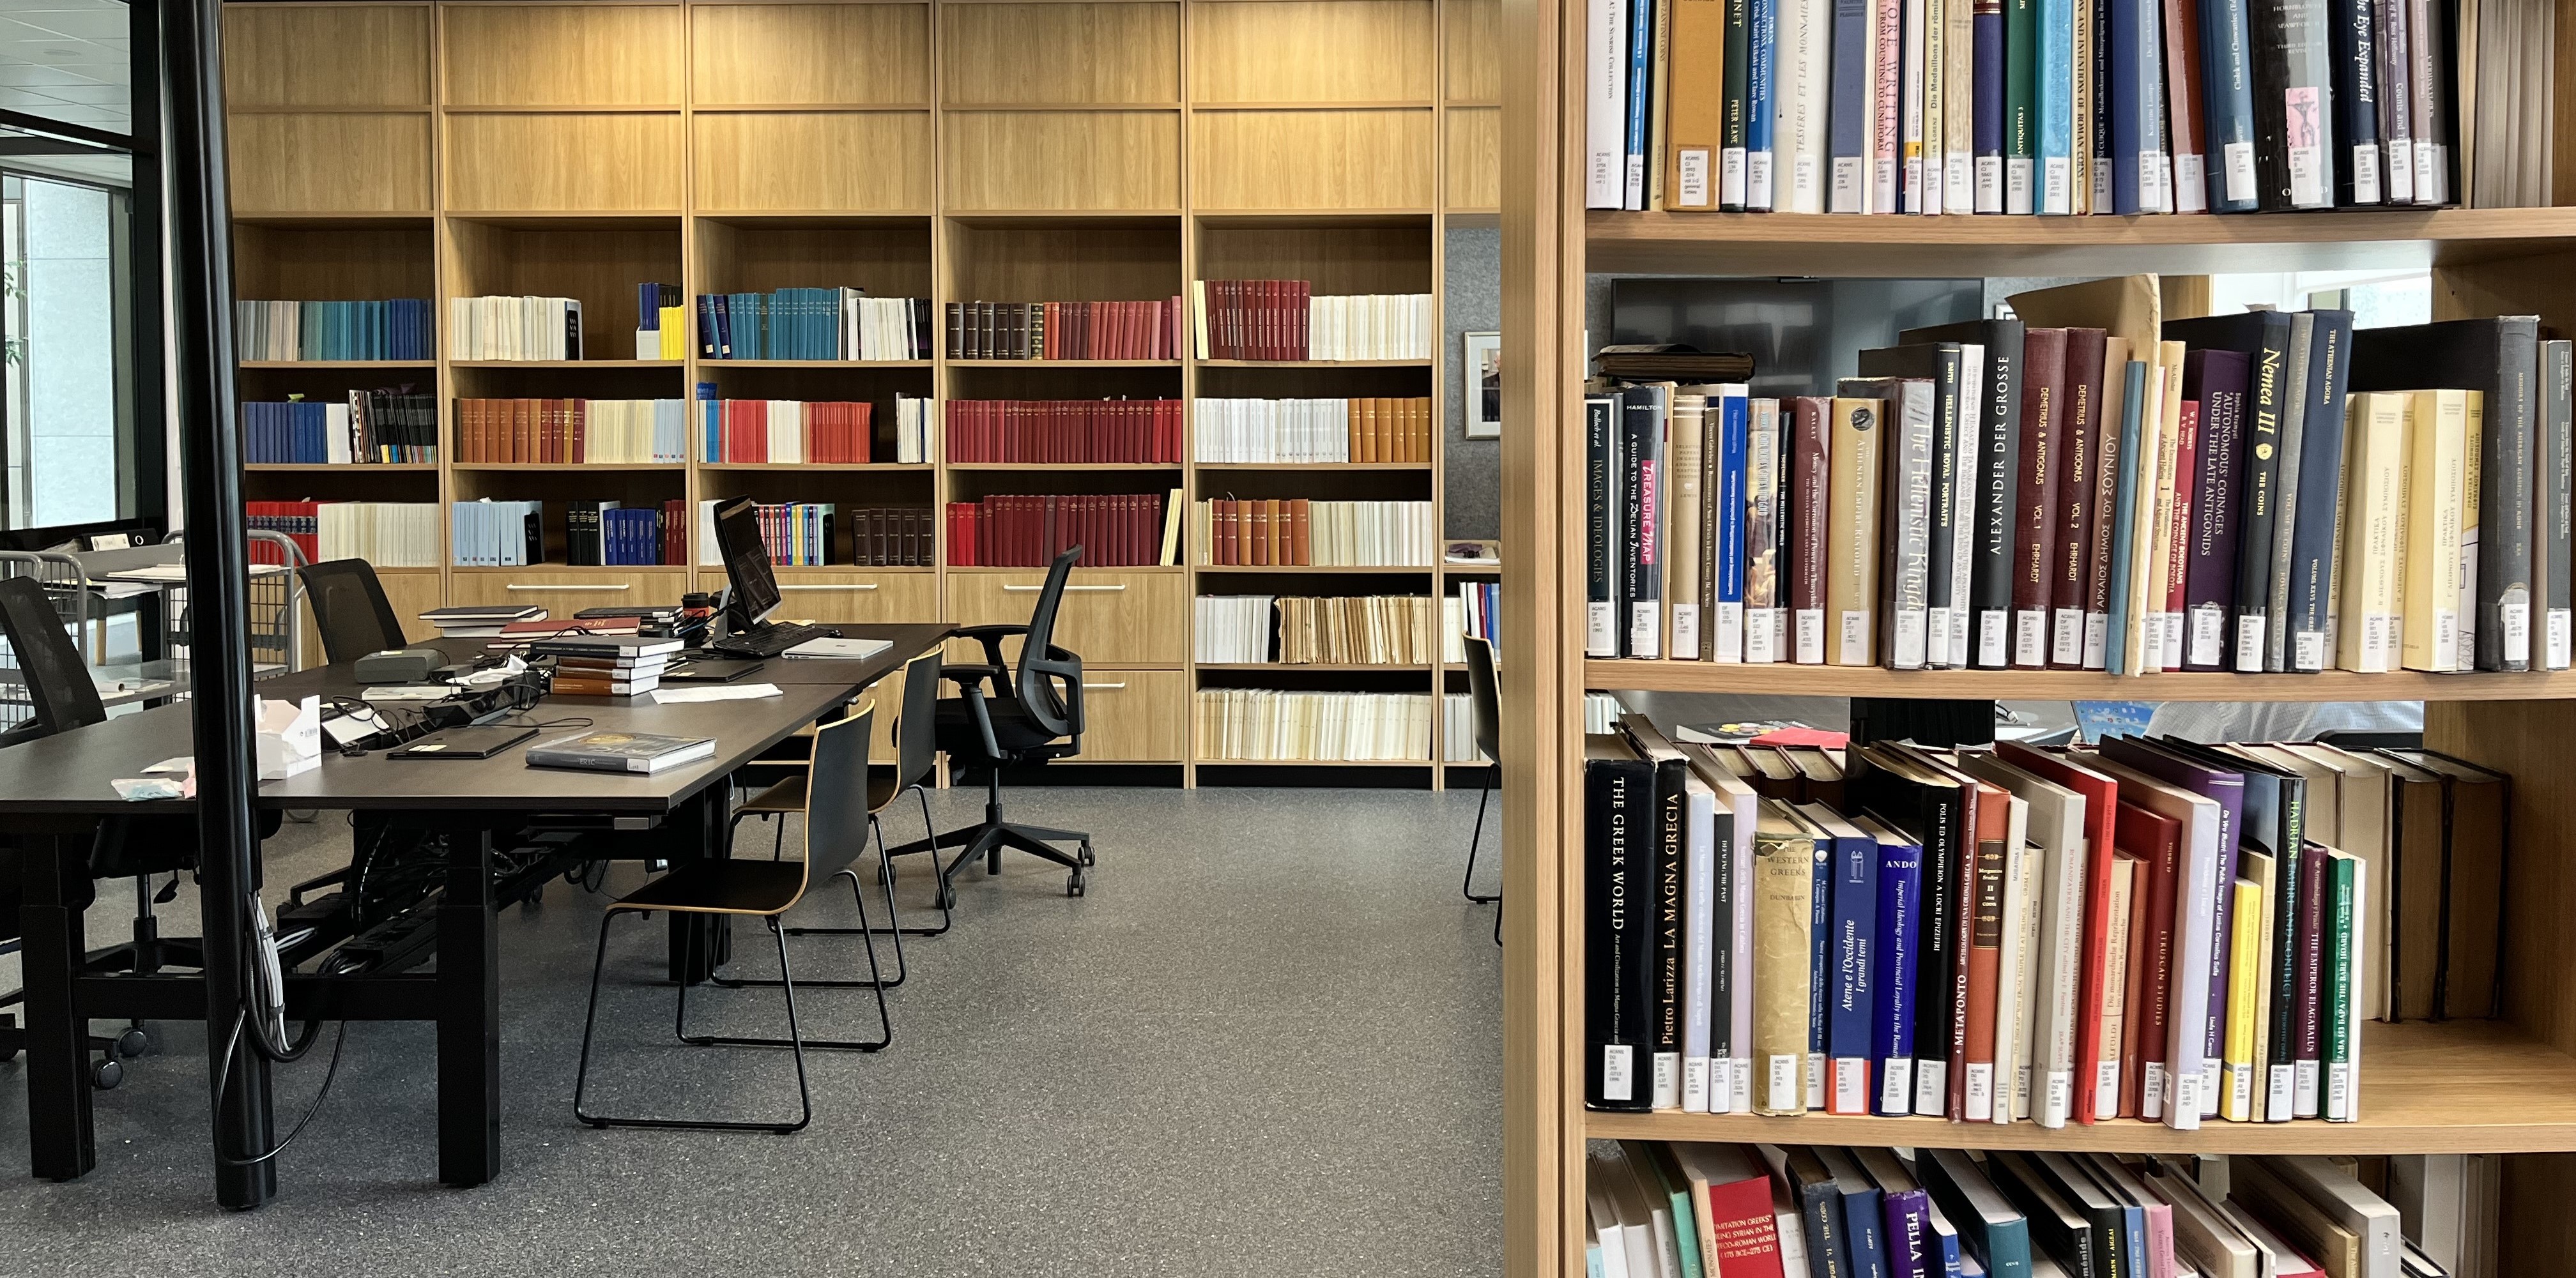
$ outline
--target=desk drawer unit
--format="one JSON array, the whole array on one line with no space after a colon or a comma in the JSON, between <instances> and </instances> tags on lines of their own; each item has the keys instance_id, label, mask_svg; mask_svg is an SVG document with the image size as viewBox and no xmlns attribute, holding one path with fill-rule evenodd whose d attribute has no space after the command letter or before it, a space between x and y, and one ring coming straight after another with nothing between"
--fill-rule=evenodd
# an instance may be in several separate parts
<instances>
[{"instance_id":1,"label":"desk drawer unit","mask_svg":"<svg viewBox=\"0 0 2576 1278\"><path fill-rule=\"evenodd\" d=\"M587 608L677 605L687 589L685 571L676 570L609 572L551 571L460 572L453 575L450 593L455 604L523 604L545 607L553 619L566 619Z\"/></svg>"},{"instance_id":2,"label":"desk drawer unit","mask_svg":"<svg viewBox=\"0 0 2576 1278\"><path fill-rule=\"evenodd\" d=\"M1178 572L1100 570L1075 572L1066 589L1056 623L1056 644L1079 654L1087 666L1141 665L1178 667L1187 660L1188 617L1186 576ZM1022 573L951 572L948 578L949 617L961 626L1027 623L1043 587L1045 572L1034 570ZM970 642L950 644L951 661L981 661L980 647ZM1008 659L1016 661L1018 646L1015 639L1006 648Z\"/></svg>"},{"instance_id":3,"label":"desk drawer unit","mask_svg":"<svg viewBox=\"0 0 2576 1278\"><path fill-rule=\"evenodd\" d=\"M938 619L935 573L927 572L815 572L798 570L779 576L782 602L776 616L828 624L838 622L865 623L921 622Z\"/></svg>"},{"instance_id":4,"label":"desk drawer unit","mask_svg":"<svg viewBox=\"0 0 2576 1278\"><path fill-rule=\"evenodd\" d=\"M1082 753L1070 761L1115 762L1181 762L1185 753L1186 672L1176 670L1101 670L1086 667L1084 702L1086 726Z\"/></svg>"}]
</instances>

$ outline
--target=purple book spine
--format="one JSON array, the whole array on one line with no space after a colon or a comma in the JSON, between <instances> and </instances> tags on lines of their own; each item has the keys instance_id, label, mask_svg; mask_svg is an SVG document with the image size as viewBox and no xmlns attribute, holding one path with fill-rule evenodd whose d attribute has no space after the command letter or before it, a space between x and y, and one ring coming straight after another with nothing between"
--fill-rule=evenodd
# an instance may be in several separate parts
<instances>
[{"instance_id":1,"label":"purple book spine","mask_svg":"<svg viewBox=\"0 0 2576 1278\"><path fill-rule=\"evenodd\" d=\"M2222 1059L2227 1002L2227 977L2239 833L2242 827L2244 783L2242 774L2205 766L2163 752L2136 738L2105 737L2101 749L2107 757L2216 802L2220 812L2217 846L2222 860L2216 879L2207 1017L2204 1029L2204 1059L2214 1064ZM2216 1091L2204 1091L2204 1107L2215 1099Z\"/></svg>"},{"instance_id":2,"label":"purple book spine","mask_svg":"<svg viewBox=\"0 0 2576 1278\"><path fill-rule=\"evenodd\" d=\"M1888 1233L1886 1251L1891 1278L1934 1278L1942 1268L1930 1221L1929 1193L1919 1189L1885 1193L1882 1206Z\"/></svg>"},{"instance_id":3,"label":"purple book spine","mask_svg":"<svg viewBox=\"0 0 2576 1278\"><path fill-rule=\"evenodd\" d=\"M2237 467L2249 381L2249 362L2242 352L2204 348L2186 355L2183 399L2200 402L2198 463L2193 482L2185 598L2185 669L2203 670L2226 669L2230 630L2226 620L2233 602L2238 548L2237 508L2240 503Z\"/></svg>"}]
</instances>

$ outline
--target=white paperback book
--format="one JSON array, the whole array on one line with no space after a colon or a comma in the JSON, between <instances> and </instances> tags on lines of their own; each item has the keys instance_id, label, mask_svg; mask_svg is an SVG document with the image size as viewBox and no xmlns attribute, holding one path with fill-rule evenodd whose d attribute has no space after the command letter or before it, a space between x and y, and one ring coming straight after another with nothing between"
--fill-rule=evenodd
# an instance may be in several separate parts
<instances>
[{"instance_id":1,"label":"white paperback book","mask_svg":"<svg viewBox=\"0 0 2576 1278\"><path fill-rule=\"evenodd\" d=\"M2014 1120L2015 1081L2020 1065L2021 1021L2028 1005L2023 993L2026 942L2021 920L2031 906L2026 871L2031 853L2026 844L2028 803L2016 797L2008 800L2009 816L2005 843L2004 896L1995 1006L1992 1078L1989 1085L1992 1098L1988 1120L2001 1126Z\"/></svg>"},{"instance_id":2,"label":"white paperback book","mask_svg":"<svg viewBox=\"0 0 2576 1278\"><path fill-rule=\"evenodd\" d=\"M1774 103L1775 205L1780 212L1823 213L1826 209L1832 0L1779 0L1774 55Z\"/></svg>"},{"instance_id":3,"label":"white paperback book","mask_svg":"<svg viewBox=\"0 0 2576 1278\"><path fill-rule=\"evenodd\" d=\"M1589 0L1587 10L1586 87L1586 208L1615 209L1622 207L1625 184L1626 94L1629 66L1628 5L1619 0Z\"/></svg>"}]
</instances>

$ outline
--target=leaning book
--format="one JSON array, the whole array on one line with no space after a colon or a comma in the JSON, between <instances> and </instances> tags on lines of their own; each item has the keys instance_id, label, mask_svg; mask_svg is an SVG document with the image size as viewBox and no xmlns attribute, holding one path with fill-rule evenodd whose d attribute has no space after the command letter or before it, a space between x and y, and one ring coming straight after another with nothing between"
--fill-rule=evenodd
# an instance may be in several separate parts
<instances>
[{"instance_id":1,"label":"leaning book","mask_svg":"<svg viewBox=\"0 0 2576 1278\"><path fill-rule=\"evenodd\" d=\"M654 734L596 731L528 748L526 755L529 766L582 770L650 774L711 757L716 747L713 738L688 738Z\"/></svg>"}]
</instances>

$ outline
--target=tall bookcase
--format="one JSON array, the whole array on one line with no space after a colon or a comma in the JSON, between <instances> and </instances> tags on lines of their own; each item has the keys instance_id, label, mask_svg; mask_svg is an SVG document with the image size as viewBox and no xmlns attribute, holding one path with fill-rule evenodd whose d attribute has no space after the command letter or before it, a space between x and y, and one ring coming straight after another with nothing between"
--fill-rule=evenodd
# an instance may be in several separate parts
<instances>
[{"instance_id":1,"label":"tall bookcase","mask_svg":"<svg viewBox=\"0 0 2576 1278\"><path fill-rule=\"evenodd\" d=\"M1137 493L1430 500L1438 528L1443 456L1404 465L1033 465L930 463L712 464L654 464L457 463L452 445L455 400L483 396L686 398L707 381L725 398L866 399L890 422L894 399L1393 395L1445 397L1438 309L1446 228L1494 224L1499 160L1498 0L826 0L804 3L461 0L456 3L229 4L226 57L239 296L307 300L429 297L439 328L434 358L410 365L257 364L240 371L244 399L322 398L403 382L436 393L446 444L434 466L251 466L249 497L440 502L500 499L543 499L559 546L563 502L721 498L933 507L996 493ZM715 360L631 361L638 283L678 284L685 295L851 284L879 297L1009 301L1170 299L1196 278L1306 277L1318 292L1430 292L1435 359L1403 362ZM1278 765L1216 762L1191 735L1196 689L1229 686L1436 692L1465 686L1455 667L1197 667L1191 598L1202 593L1445 593L1463 570L1218 569L1183 566L1080 570L1059 625L1090 673L1084 762L1162 765L1177 779L1251 779ZM1025 621L1040 571L956 566L944 546L931 568L851 567L845 523L830 566L779 569L789 614L836 622L940 617L963 624ZM389 569L382 575L405 618L437 603L532 602L563 616L586 606L664 600L720 581L692 530L686 566ZM450 359L446 299L485 294L571 296L584 302L588 358L574 363ZM1420 784L1444 783L1436 716L1430 759L1398 766Z\"/></svg>"},{"instance_id":2,"label":"tall bookcase","mask_svg":"<svg viewBox=\"0 0 2576 1278\"><path fill-rule=\"evenodd\" d=\"M1588 213L1582 207L1584 5L1574 0L1505 5L1502 217L1504 362L1503 540L1510 576L1503 603L1505 786L1505 1216L1512 1278L1584 1273L1584 1142L1593 1138L2220 1153L2505 1153L2500 1274L2568 1273L2576 1229L2563 1197L2576 1165L2576 970L2561 922L2576 905L2576 794L2564 766L2576 737L2576 673L2110 677L2099 673L1929 671L1584 659L1584 300L1586 272L1838 277L2099 276L2146 270L2184 277L2226 272L2431 266L2437 319L2535 313L2563 333L2576 329L2576 207L2275 215L2051 218ZM1583 1105L1582 696L1629 690L1884 697L2242 701L2426 700L2428 745L2513 775L2505 933L2506 1015L2497 1020L2371 1025L2364 1034L2364 1119L2358 1123L2212 1124L2190 1133L2126 1119L2058 1130L1909 1119L1588 1113ZM2561 204L2576 204L2576 167L2561 156ZM2556 100L2576 100L2576 73L2562 59ZM2168 288L2168 305L2206 289Z\"/></svg>"}]
</instances>

